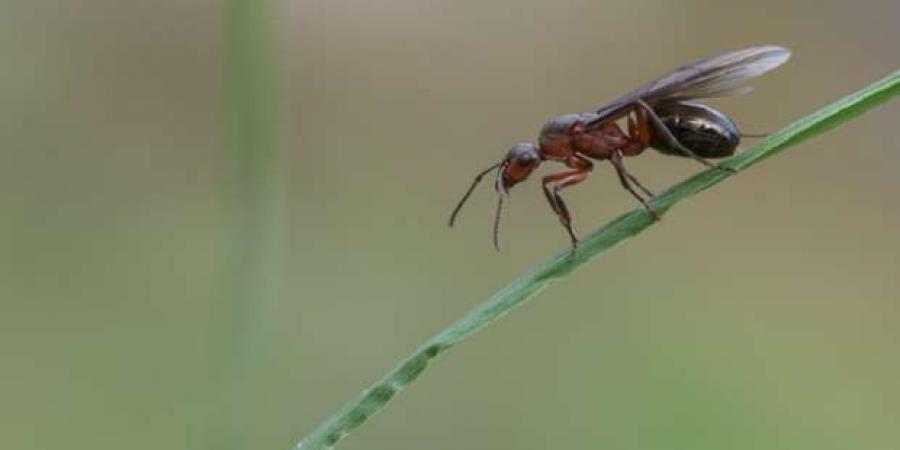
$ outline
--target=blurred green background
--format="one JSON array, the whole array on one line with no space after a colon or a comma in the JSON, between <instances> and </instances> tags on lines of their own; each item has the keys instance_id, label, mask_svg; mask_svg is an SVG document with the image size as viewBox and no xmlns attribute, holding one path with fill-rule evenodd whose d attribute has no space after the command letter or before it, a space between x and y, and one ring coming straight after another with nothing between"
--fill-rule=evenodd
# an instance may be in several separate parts
<instances>
[{"instance_id":1,"label":"blurred green background","mask_svg":"<svg viewBox=\"0 0 900 450\"><path fill-rule=\"evenodd\" d=\"M751 45L781 44L795 51L789 64L755 82L754 95L715 103L748 131L769 131L900 67L900 3L824 1L433 1L429 0L220 2L198 0L143 2L49 0L5 3L0 21L0 199L5 218L0 222L0 447L7 449L286 449L431 335L568 241L533 180L514 189L498 255L489 246L493 192L482 186L453 230L446 229L446 215L475 173L502 156L511 143L533 139L544 120L557 114L591 109L693 58ZM816 449L894 449L900 447L900 309L899 104L895 102L736 177L670 212L658 227L591 263L520 311L440 359L418 383L341 444L343 449ZM635 204L603 164L589 181L566 194L582 235ZM645 183L659 189L698 170L694 163L649 152L629 164Z\"/></svg>"}]
</instances>

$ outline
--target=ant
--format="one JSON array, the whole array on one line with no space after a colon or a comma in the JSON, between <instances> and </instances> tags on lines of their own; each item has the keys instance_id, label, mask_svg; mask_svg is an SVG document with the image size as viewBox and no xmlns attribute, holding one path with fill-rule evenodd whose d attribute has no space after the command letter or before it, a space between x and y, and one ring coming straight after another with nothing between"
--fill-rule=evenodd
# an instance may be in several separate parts
<instances>
[{"instance_id":1,"label":"ant","mask_svg":"<svg viewBox=\"0 0 900 450\"><path fill-rule=\"evenodd\" d=\"M779 46L760 46L725 53L688 64L623 96L609 104L593 111L561 115L548 121L541 129L537 143L516 143L502 160L479 173L450 216L449 225L453 226L460 210L475 188L487 173L496 171L495 189L499 195L493 230L494 247L499 251L499 226L504 197L513 186L525 180L544 160L563 163L569 169L542 177L542 188L547 201L570 237L573 253L579 241L573 230L571 215L560 193L564 189L584 181L593 169L593 160L608 160L615 169L621 184L643 207L654 220L661 218L647 201L655 195L624 167L624 158L639 155L649 147L665 154L691 158L708 167L734 172L732 168L710 162L706 158L724 158L734 154L742 136L755 136L741 133L733 121L716 109L691 100L740 95L751 92L752 88L738 85L745 80L761 75L781 65L789 59L791 51ZM626 132L617 122L626 121Z\"/></svg>"}]
</instances>

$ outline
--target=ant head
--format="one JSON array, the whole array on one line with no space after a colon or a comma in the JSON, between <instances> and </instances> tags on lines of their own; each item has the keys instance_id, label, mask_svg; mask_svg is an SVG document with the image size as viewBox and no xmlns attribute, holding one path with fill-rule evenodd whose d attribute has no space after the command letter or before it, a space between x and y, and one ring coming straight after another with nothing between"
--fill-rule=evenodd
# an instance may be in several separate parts
<instances>
[{"instance_id":1,"label":"ant head","mask_svg":"<svg viewBox=\"0 0 900 450\"><path fill-rule=\"evenodd\" d=\"M491 171L496 170L496 179L495 188L499 194L494 223L494 246L499 250L498 236L499 232L499 224L504 195L508 195L509 188L526 179L531 173L542 161L536 145L531 143L518 143L511 148L503 160L489 167L478 174L451 214L449 224L452 227L460 210L482 178Z\"/></svg>"},{"instance_id":2,"label":"ant head","mask_svg":"<svg viewBox=\"0 0 900 450\"><path fill-rule=\"evenodd\" d=\"M500 176L497 180L496 187L497 191L502 194L507 193L511 187L525 180L541 162L541 158L536 145L532 143L520 143L513 146L508 152L500 166Z\"/></svg>"}]
</instances>

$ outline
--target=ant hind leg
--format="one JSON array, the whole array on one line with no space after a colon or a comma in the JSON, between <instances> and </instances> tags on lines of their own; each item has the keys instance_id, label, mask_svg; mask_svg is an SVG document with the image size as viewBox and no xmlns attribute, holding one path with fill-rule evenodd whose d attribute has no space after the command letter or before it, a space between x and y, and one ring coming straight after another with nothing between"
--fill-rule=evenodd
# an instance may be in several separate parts
<instances>
[{"instance_id":1,"label":"ant hind leg","mask_svg":"<svg viewBox=\"0 0 900 450\"><path fill-rule=\"evenodd\" d=\"M710 168L715 168L729 172L736 173L736 169L711 162L701 157L688 148L681 144L678 140L665 125L659 117L647 103L639 99L634 102L635 106L643 109L647 117L654 128L669 145L676 149L684 155L693 159Z\"/></svg>"},{"instance_id":2,"label":"ant hind leg","mask_svg":"<svg viewBox=\"0 0 900 450\"><path fill-rule=\"evenodd\" d=\"M739 134L742 137L757 138L765 138L771 135L771 133L747 133L742 130L738 130Z\"/></svg>"}]
</instances>

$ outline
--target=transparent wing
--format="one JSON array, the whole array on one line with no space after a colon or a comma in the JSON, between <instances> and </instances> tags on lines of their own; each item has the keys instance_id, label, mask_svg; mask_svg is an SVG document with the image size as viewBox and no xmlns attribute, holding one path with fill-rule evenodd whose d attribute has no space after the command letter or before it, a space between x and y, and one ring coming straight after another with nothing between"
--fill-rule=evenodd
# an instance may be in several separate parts
<instances>
[{"instance_id":1,"label":"transparent wing","mask_svg":"<svg viewBox=\"0 0 900 450\"><path fill-rule=\"evenodd\" d=\"M683 100L740 95L750 92L753 88L738 86L746 80L763 74L785 63L790 58L790 50L776 46L760 46L729 52L694 62L679 68L667 75L648 83L621 97L610 104L595 111L600 116L599 120L640 99L651 105L668 100Z\"/></svg>"}]
</instances>

